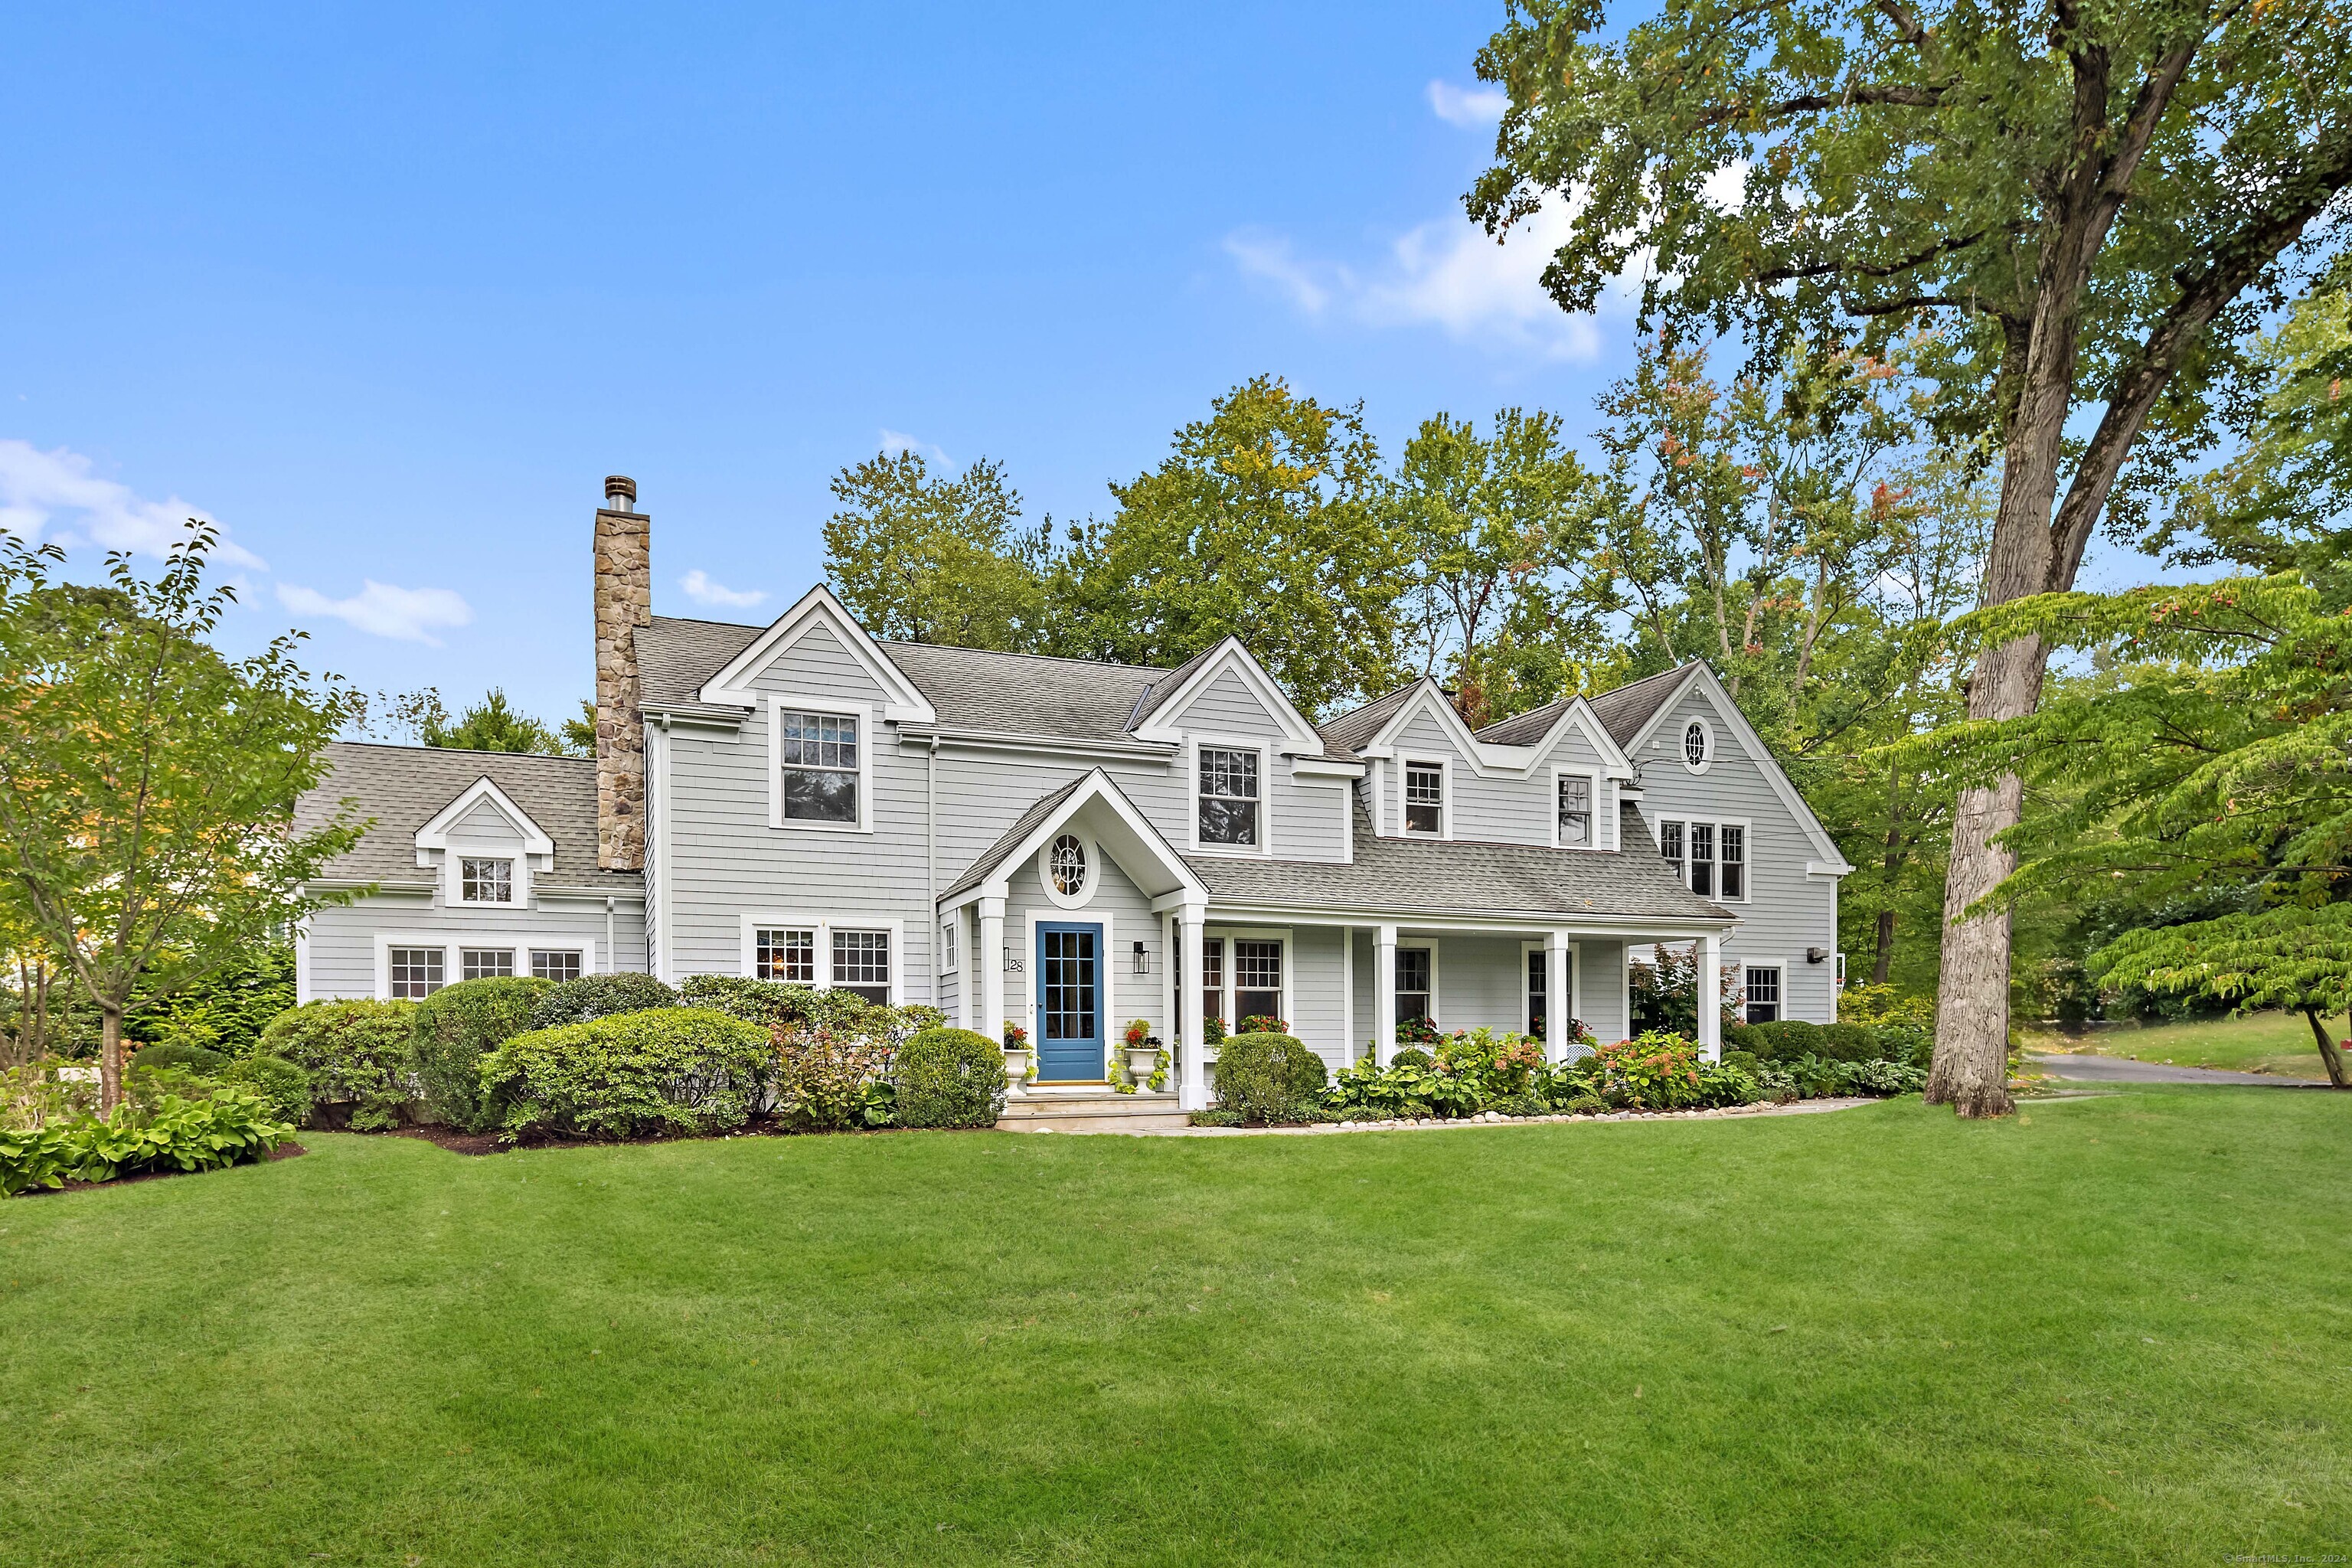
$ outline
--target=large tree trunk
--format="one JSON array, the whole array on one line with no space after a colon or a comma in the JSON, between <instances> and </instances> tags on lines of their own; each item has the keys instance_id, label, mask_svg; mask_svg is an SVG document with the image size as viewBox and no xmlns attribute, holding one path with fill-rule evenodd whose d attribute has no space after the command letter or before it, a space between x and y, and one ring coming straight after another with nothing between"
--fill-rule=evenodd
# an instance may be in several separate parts
<instances>
[{"instance_id":1,"label":"large tree trunk","mask_svg":"<svg viewBox=\"0 0 2352 1568\"><path fill-rule=\"evenodd\" d=\"M1877 913L1875 931L1876 947L1871 984L1884 985L1889 983L1897 912L1890 909L1883 909Z\"/></svg>"},{"instance_id":2,"label":"large tree trunk","mask_svg":"<svg viewBox=\"0 0 2352 1568\"><path fill-rule=\"evenodd\" d=\"M120 1006L101 1002L101 1042L100 1072L101 1108L103 1114L110 1116L122 1100L126 1063L122 1030L122 1012Z\"/></svg>"},{"instance_id":3,"label":"large tree trunk","mask_svg":"<svg viewBox=\"0 0 2352 1568\"><path fill-rule=\"evenodd\" d=\"M2333 1088L2342 1089L2352 1086L2347 1080L2341 1053L2326 1028L2318 1008L2306 1006L2303 1010L2315 1037L2321 1058Z\"/></svg>"}]
</instances>

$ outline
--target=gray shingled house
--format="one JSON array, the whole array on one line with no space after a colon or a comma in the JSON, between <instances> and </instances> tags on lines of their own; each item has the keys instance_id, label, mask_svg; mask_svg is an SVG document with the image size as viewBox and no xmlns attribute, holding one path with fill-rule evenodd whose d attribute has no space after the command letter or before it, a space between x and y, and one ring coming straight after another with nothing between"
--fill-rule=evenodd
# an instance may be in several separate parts
<instances>
[{"instance_id":1,"label":"gray shingled house","mask_svg":"<svg viewBox=\"0 0 2352 1568\"><path fill-rule=\"evenodd\" d=\"M1166 670L875 640L823 586L763 626L652 616L648 520L618 478L595 518L598 759L591 761L338 743L331 774L303 805L316 818L349 798L375 826L334 873L359 899L312 917L299 942L304 996L413 996L476 975L646 970L673 981L701 972L759 975L943 1007L952 1021L990 1033L1018 1021L1036 1042L1040 1083L1026 1097L1031 1114L1174 1110L1162 1095L1103 1100L1106 1059L1131 1018L1177 1046L1181 1105L1205 1104L1203 1021L1277 1017L1334 1065L1392 1051L1400 1020L1534 1032L1564 1013L1607 1039L1628 1030L1628 947L1687 942L1751 1019L1834 1017L1838 879L1851 869L1711 670L1697 661L1597 696L1570 698L1473 733L1426 679L1317 726L1234 639ZM1714 1008L1701 1008L1702 1046L1714 1051Z\"/></svg>"}]
</instances>

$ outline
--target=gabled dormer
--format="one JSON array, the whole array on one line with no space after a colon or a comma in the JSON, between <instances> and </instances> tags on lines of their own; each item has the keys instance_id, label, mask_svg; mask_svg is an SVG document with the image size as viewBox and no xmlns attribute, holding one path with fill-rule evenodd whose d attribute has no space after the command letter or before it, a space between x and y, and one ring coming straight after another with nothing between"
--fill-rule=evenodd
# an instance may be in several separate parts
<instances>
[{"instance_id":1,"label":"gabled dormer","mask_svg":"<svg viewBox=\"0 0 2352 1568\"><path fill-rule=\"evenodd\" d=\"M530 908L532 874L552 868L554 847L550 835L486 774L452 799L414 833L417 866L437 870L438 899L445 907Z\"/></svg>"},{"instance_id":2,"label":"gabled dormer","mask_svg":"<svg viewBox=\"0 0 2352 1568\"><path fill-rule=\"evenodd\" d=\"M1345 840L1345 795L1334 796L1328 786L1352 779L1360 770L1352 761L1328 756L1323 738L1239 640L1230 636L1154 682L1139 699L1128 730L1137 740L1179 746L1187 799L1186 826L1179 845L1192 854L1261 857L1294 852L1278 842L1278 789L1301 782L1324 785L1315 809L1328 819L1323 836Z\"/></svg>"}]
</instances>

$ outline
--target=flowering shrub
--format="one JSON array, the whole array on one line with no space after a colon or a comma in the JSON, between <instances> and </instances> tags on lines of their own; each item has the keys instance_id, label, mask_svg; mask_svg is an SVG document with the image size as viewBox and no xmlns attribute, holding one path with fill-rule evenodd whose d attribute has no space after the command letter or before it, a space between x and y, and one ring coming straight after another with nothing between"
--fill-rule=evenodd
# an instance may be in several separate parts
<instances>
[{"instance_id":1,"label":"flowering shrub","mask_svg":"<svg viewBox=\"0 0 2352 1568\"><path fill-rule=\"evenodd\" d=\"M1598 1047L1593 1055L1578 1064L1601 1096L1612 1105L1637 1110L1678 1109L1698 1105L1701 1099L1700 1060L1696 1045L1684 1037L1664 1030L1648 1030L1634 1037Z\"/></svg>"},{"instance_id":2,"label":"flowering shrub","mask_svg":"<svg viewBox=\"0 0 2352 1568\"><path fill-rule=\"evenodd\" d=\"M1395 1038L1399 1045L1433 1045L1441 1041L1444 1037L1432 1018L1425 1016L1398 1020L1395 1028Z\"/></svg>"},{"instance_id":3,"label":"flowering shrub","mask_svg":"<svg viewBox=\"0 0 2352 1568\"><path fill-rule=\"evenodd\" d=\"M1252 1016L1242 1020L1236 1034L1254 1034L1289 1035L1289 1026L1286 1021L1265 1016Z\"/></svg>"},{"instance_id":4,"label":"flowering shrub","mask_svg":"<svg viewBox=\"0 0 2352 1568\"><path fill-rule=\"evenodd\" d=\"M775 1114L789 1126L801 1131L838 1131L856 1126L886 1124L887 1118L871 1114L881 1108L866 1093L868 1083L887 1077L894 1051L888 1036L840 1023L778 1027L772 1033L775 1065Z\"/></svg>"}]
</instances>

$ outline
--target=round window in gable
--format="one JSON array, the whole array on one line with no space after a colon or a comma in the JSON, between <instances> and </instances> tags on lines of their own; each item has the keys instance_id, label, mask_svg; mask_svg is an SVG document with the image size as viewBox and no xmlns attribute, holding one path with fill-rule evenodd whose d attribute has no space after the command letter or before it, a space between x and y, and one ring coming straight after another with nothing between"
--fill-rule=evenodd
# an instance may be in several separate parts
<instances>
[{"instance_id":1,"label":"round window in gable","mask_svg":"<svg viewBox=\"0 0 2352 1568\"><path fill-rule=\"evenodd\" d=\"M1686 724L1683 737L1683 754L1685 766L1693 772L1703 772L1711 762L1712 743L1712 730L1704 720L1693 719Z\"/></svg>"},{"instance_id":2,"label":"round window in gable","mask_svg":"<svg viewBox=\"0 0 2352 1568\"><path fill-rule=\"evenodd\" d=\"M1066 898L1076 898L1085 891L1089 873L1085 845L1077 836L1065 833L1055 840L1048 853L1049 878L1054 890Z\"/></svg>"}]
</instances>

